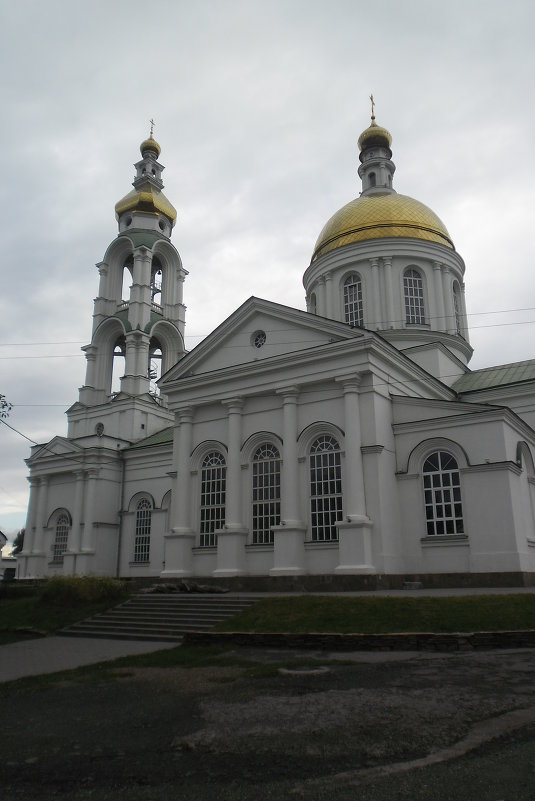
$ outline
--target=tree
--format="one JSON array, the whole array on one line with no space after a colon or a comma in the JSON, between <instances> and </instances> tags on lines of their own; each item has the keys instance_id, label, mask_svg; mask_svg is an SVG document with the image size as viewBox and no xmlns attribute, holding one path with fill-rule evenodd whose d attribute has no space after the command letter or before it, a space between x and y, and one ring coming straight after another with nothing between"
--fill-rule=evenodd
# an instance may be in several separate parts
<instances>
[{"instance_id":1,"label":"tree","mask_svg":"<svg viewBox=\"0 0 535 801\"><path fill-rule=\"evenodd\" d=\"M12 404L8 402L5 395L0 393L0 419L8 417L12 407Z\"/></svg>"},{"instance_id":2,"label":"tree","mask_svg":"<svg viewBox=\"0 0 535 801\"><path fill-rule=\"evenodd\" d=\"M21 528L23 529L19 530L15 537L11 554L13 557L20 553L23 549L24 542L25 528Z\"/></svg>"}]
</instances>

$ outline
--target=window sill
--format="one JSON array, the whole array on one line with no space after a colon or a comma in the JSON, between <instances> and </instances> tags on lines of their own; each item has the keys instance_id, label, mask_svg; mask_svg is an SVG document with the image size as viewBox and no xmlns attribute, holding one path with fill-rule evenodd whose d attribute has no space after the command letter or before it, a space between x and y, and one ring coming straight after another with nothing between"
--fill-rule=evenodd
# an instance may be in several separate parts
<instances>
[{"instance_id":1,"label":"window sill","mask_svg":"<svg viewBox=\"0 0 535 801\"><path fill-rule=\"evenodd\" d=\"M271 552L274 548L274 543L248 543L246 546L246 550L251 550L258 551L262 550Z\"/></svg>"},{"instance_id":2,"label":"window sill","mask_svg":"<svg viewBox=\"0 0 535 801\"><path fill-rule=\"evenodd\" d=\"M142 560L138 561L133 561L129 562L129 566L132 567L141 566L145 566L150 565L150 560L146 560L140 561Z\"/></svg>"},{"instance_id":3,"label":"window sill","mask_svg":"<svg viewBox=\"0 0 535 801\"><path fill-rule=\"evenodd\" d=\"M322 547L327 548L339 548L339 539L332 539L330 540L305 540L304 544L306 548L318 548Z\"/></svg>"},{"instance_id":4,"label":"window sill","mask_svg":"<svg viewBox=\"0 0 535 801\"><path fill-rule=\"evenodd\" d=\"M457 534L455 535L435 535L423 537L420 541L423 547L444 547L469 546L469 537L465 534Z\"/></svg>"}]
</instances>

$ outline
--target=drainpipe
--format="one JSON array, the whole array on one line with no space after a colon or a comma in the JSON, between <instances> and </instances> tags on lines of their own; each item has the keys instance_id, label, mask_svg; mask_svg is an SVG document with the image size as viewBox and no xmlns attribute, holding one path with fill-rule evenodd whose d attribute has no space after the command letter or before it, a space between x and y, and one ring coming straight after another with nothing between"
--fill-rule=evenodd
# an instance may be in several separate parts
<instances>
[{"instance_id":1,"label":"drainpipe","mask_svg":"<svg viewBox=\"0 0 535 801\"><path fill-rule=\"evenodd\" d=\"M121 465L121 475L120 498L119 523L117 547L116 568L116 578L120 578L120 562L123 527L123 512L125 488L125 459L122 451L119 451L118 454Z\"/></svg>"}]
</instances>

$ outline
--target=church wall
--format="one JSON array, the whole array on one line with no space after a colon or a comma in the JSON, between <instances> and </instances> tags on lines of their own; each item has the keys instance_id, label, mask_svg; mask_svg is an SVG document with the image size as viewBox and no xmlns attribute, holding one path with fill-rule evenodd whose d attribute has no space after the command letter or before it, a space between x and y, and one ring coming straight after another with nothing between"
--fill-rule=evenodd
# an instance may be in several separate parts
<instances>
[{"instance_id":1,"label":"church wall","mask_svg":"<svg viewBox=\"0 0 535 801\"><path fill-rule=\"evenodd\" d=\"M172 444L163 445L131 450L126 456L124 496L124 510L122 522L121 543L120 574L126 576L152 575L157 576L162 572L164 560L164 535L169 526L169 510L161 507L171 488L171 478L168 474L172 469ZM149 562L136 562L134 557L136 533L136 504L143 498L148 498L152 501Z\"/></svg>"},{"instance_id":2,"label":"church wall","mask_svg":"<svg viewBox=\"0 0 535 801\"><path fill-rule=\"evenodd\" d=\"M463 472L463 486L464 490L463 503L467 520L466 531L470 542L471 570L475 572L511 571L520 570L520 562L517 550L515 531L516 516L513 501L512 484L516 478L514 469L510 465L494 466L479 466Z\"/></svg>"},{"instance_id":3,"label":"church wall","mask_svg":"<svg viewBox=\"0 0 535 801\"><path fill-rule=\"evenodd\" d=\"M373 523L372 536L373 562L378 572L402 572L404 556L400 548L399 513L399 501L397 483L395 479L395 443L392 428L392 403L390 397L378 392L366 391L361 393L360 399L362 434L362 451L366 505L366 512Z\"/></svg>"}]
</instances>

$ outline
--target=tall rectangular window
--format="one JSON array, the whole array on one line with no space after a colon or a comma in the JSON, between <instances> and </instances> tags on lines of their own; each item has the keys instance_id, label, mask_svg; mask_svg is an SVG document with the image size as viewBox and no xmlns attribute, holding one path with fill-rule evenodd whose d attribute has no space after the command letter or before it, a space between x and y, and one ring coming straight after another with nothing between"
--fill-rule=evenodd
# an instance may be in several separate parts
<instances>
[{"instance_id":1,"label":"tall rectangular window","mask_svg":"<svg viewBox=\"0 0 535 801\"><path fill-rule=\"evenodd\" d=\"M342 504L343 500L342 491L340 448L337 441L332 436L324 435L313 441L310 452L310 483L311 505L311 535L313 541L326 541L338 539L337 525L343 518Z\"/></svg>"},{"instance_id":2,"label":"tall rectangular window","mask_svg":"<svg viewBox=\"0 0 535 801\"><path fill-rule=\"evenodd\" d=\"M256 450L253 458L252 485L252 531L254 544L273 544L273 537L272 526L279 525L280 521L280 455L278 449L270 443L265 443Z\"/></svg>"},{"instance_id":3,"label":"tall rectangular window","mask_svg":"<svg viewBox=\"0 0 535 801\"><path fill-rule=\"evenodd\" d=\"M364 323L363 316L363 305L362 282L359 274L351 274L344 282L344 312L345 322L356 327L362 327Z\"/></svg>"},{"instance_id":4,"label":"tall rectangular window","mask_svg":"<svg viewBox=\"0 0 535 801\"><path fill-rule=\"evenodd\" d=\"M137 503L136 510L136 522L134 548L134 563L149 562L152 509L152 503L147 499L142 499Z\"/></svg>"},{"instance_id":5,"label":"tall rectangular window","mask_svg":"<svg viewBox=\"0 0 535 801\"><path fill-rule=\"evenodd\" d=\"M434 536L455 535L464 533L463 515L461 497L460 474L457 462L453 456L446 452L439 452L430 455L426 460L423 467L423 479L426 516L427 536Z\"/></svg>"},{"instance_id":6,"label":"tall rectangular window","mask_svg":"<svg viewBox=\"0 0 535 801\"><path fill-rule=\"evenodd\" d=\"M216 539L215 530L222 528L225 521L226 462L223 455L216 451L208 453L201 464L201 490L200 513L200 547L212 547L216 545Z\"/></svg>"},{"instance_id":7,"label":"tall rectangular window","mask_svg":"<svg viewBox=\"0 0 535 801\"><path fill-rule=\"evenodd\" d=\"M425 315L423 285L423 281L421 276L415 269L408 269L404 275L404 293L406 320L406 324L425 324Z\"/></svg>"}]
</instances>

